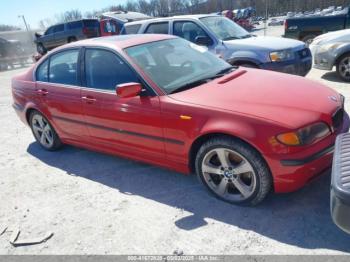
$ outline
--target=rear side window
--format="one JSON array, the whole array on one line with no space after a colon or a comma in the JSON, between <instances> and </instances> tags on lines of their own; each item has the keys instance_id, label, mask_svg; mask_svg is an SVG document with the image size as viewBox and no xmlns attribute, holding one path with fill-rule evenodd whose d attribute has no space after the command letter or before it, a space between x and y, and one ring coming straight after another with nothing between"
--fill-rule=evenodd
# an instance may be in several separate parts
<instances>
[{"instance_id":1,"label":"rear side window","mask_svg":"<svg viewBox=\"0 0 350 262\"><path fill-rule=\"evenodd\" d=\"M137 34L141 26L141 24L133 24L135 25L130 25L124 26L123 33L124 34Z\"/></svg>"},{"instance_id":2,"label":"rear side window","mask_svg":"<svg viewBox=\"0 0 350 262\"><path fill-rule=\"evenodd\" d=\"M65 51L55 54L50 57L49 74L49 82L61 84L72 85L78 85L77 76L77 64L78 60L79 50L69 50Z\"/></svg>"},{"instance_id":3,"label":"rear side window","mask_svg":"<svg viewBox=\"0 0 350 262\"><path fill-rule=\"evenodd\" d=\"M96 20L83 20L84 27L95 28L97 28L95 27L99 28L99 22Z\"/></svg>"},{"instance_id":4,"label":"rear side window","mask_svg":"<svg viewBox=\"0 0 350 262\"><path fill-rule=\"evenodd\" d=\"M123 62L118 56L111 52L105 50L93 49L87 49L85 55L85 73L86 83L87 87L92 88L108 90L115 90L116 85L124 83L133 82L139 82L138 78L128 65Z\"/></svg>"},{"instance_id":5,"label":"rear side window","mask_svg":"<svg viewBox=\"0 0 350 262\"><path fill-rule=\"evenodd\" d=\"M39 65L39 66L36 72L36 81L48 82L48 69L49 59L46 60L46 61Z\"/></svg>"},{"instance_id":6,"label":"rear side window","mask_svg":"<svg viewBox=\"0 0 350 262\"><path fill-rule=\"evenodd\" d=\"M147 29L146 29L145 33L153 34L168 34L168 22L163 22L161 23L155 23L148 25Z\"/></svg>"},{"instance_id":7,"label":"rear side window","mask_svg":"<svg viewBox=\"0 0 350 262\"><path fill-rule=\"evenodd\" d=\"M70 29L78 29L82 27L82 22L80 21L74 21L76 22L71 22L67 24L67 28Z\"/></svg>"}]
</instances>

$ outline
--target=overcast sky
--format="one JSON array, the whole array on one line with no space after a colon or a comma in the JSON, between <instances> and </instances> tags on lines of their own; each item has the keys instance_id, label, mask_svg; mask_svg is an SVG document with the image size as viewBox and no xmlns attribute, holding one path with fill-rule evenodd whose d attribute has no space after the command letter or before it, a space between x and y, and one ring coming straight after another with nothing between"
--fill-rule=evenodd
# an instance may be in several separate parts
<instances>
[{"instance_id":1,"label":"overcast sky","mask_svg":"<svg viewBox=\"0 0 350 262\"><path fill-rule=\"evenodd\" d=\"M55 14L59 14L65 11L73 9L79 9L83 14L87 11L97 10L112 5L120 4L124 4L127 0L0 0L0 24L5 24L18 26L24 29L24 24L22 19L18 18L18 15L24 15L26 20L32 29L38 28L38 24L40 20L51 17L54 18Z\"/></svg>"}]
</instances>

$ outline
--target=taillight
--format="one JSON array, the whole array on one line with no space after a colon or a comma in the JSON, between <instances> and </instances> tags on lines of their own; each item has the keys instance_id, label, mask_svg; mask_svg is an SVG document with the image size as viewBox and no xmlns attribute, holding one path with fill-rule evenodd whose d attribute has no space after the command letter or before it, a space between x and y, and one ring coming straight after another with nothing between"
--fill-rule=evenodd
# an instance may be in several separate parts
<instances>
[{"instance_id":1,"label":"taillight","mask_svg":"<svg viewBox=\"0 0 350 262\"><path fill-rule=\"evenodd\" d=\"M83 34L86 35L88 34L88 28L84 27L82 29Z\"/></svg>"}]
</instances>

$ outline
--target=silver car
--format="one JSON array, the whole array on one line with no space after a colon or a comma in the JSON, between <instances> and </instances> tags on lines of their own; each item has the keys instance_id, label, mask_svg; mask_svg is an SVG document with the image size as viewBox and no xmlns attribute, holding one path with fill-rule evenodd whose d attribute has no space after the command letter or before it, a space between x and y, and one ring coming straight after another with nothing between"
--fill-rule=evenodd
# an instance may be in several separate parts
<instances>
[{"instance_id":1,"label":"silver car","mask_svg":"<svg viewBox=\"0 0 350 262\"><path fill-rule=\"evenodd\" d=\"M321 35L314 39L313 43L310 46L310 48L314 58L314 68L325 70L333 70L333 67L336 66L336 70L340 78L346 82L350 82L350 29L346 29L325 34Z\"/></svg>"}]
</instances>

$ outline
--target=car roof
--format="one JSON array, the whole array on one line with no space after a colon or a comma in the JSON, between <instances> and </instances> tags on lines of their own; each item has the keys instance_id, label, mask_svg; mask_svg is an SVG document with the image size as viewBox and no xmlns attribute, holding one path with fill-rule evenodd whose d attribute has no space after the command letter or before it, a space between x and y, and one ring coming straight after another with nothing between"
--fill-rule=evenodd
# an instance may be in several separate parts
<instances>
[{"instance_id":1,"label":"car roof","mask_svg":"<svg viewBox=\"0 0 350 262\"><path fill-rule=\"evenodd\" d=\"M100 37L89 39L79 41L68 44L55 49L56 50L63 50L69 48L76 47L93 46L106 47L121 50L125 48L142 44L154 42L168 39L172 39L177 38L176 36L161 34L137 34L133 35L131 34L129 35L124 35L112 36Z\"/></svg>"},{"instance_id":2,"label":"car roof","mask_svg":"<svg viewBox=\"0 0 350 262\"><path fill-rule=\"evenodd\" d=\"M198 14L194 15L183 15L168 17L156 18L144 20L125 23L126 27L128 25L140 24L156 22L168 21L178 19L199 19L205 17L215 16L219 16L221 15L213 14Z\"/></svg>"}]
</instances>

